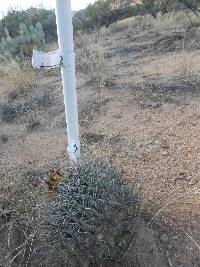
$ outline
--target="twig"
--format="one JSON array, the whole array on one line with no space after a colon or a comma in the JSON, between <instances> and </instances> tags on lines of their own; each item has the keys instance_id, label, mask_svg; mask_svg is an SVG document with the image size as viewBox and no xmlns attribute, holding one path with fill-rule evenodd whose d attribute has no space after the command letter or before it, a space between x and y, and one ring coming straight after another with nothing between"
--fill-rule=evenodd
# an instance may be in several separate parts
<instances>
[{"instance_id":1,"label":"twig","mask_svg":"<svg viewBox=\"0 0 200 267\"><path fill-rule=\"evenodd\" d=\"M200 245L190 236L187 232L183 230L183 231L193 242L199 250L200 252Z\"/></svg>"}]
</instances>

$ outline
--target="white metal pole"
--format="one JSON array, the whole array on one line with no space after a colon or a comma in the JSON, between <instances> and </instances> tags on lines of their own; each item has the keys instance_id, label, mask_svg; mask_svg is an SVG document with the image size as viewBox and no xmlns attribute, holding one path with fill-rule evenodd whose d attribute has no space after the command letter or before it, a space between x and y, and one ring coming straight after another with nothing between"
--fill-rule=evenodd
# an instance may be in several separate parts
<instances>
[{"instance_id":1,"label":"white metal pole","mask_svg":"<svg viewBox=\"0 0 200 267\"><path fill-rule=\"evenodd\" d=\"M73 38L72 14L71 7L71 0L56 0L56 17L58 38L59 50L62 61L61 71L62 77L63 88L65 108L66 118L68 137L68 151L70 159L72 163L78 165L80 161L80 145L79 132L78 115L77 100L76 87L75 64L75 56Z\"/></svg>"}]
</instances>

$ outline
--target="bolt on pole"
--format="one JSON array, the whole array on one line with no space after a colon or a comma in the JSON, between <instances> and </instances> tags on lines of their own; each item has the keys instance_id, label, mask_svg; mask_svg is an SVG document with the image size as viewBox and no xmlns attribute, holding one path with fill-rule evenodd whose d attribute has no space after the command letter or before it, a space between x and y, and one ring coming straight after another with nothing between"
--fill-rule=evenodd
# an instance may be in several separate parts
<instances>
[{"instance_id":1,"label":"bolt on pole","mask_svg":"<svg viewBox=\"0 0 200 267\"><path fill-rule=\"evenodd\" d=\"M78 115L77 98L76 87L75 64L75 56L73 38L72 14L71 7L71 0L56 0L56 18L58 38L59 50L60 55L62 59L62 63L61 70L63 89L65 109L67 127L68 139L68 146L67 150L70 158L71 163L77 165L80 163L80 145L79 130Z\"/></svg>"}]
</instances>

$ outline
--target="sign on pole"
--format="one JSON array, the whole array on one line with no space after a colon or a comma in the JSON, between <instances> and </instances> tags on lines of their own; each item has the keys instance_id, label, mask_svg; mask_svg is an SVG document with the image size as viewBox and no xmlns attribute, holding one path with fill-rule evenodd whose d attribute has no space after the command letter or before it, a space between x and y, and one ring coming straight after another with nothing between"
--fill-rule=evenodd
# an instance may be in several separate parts
<instances>
[{"instance_id":1,"label":"sign on pole","mask_svg":"<svg viewBox=\"0 0 200 267\"><path fill-rule=\"evenodd\" d=\"M48 53L45 53L34 51L32 61L32 65L35 67L45 67L50 68L60 66L61 70L63 89L65 109L67 127L68 139L68 146L67 150L72 164L78 165L80 162L80 143L79 132L78 115L77 100L76 87L75 64L75 56L73 38L72 14L71 7L71 0L56 0L56 18L58 38L59 49L60 50Z\"/></svg>"}]
</instances>

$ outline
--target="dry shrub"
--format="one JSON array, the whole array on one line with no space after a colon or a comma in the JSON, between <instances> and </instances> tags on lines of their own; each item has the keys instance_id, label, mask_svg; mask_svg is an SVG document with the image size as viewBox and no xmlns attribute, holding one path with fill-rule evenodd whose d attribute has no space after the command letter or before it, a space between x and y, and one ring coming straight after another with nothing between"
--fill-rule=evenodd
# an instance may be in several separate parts
<instances>
[{"instance_id":1,"label":"dry shrub","mask_svg":"<svg viewBox=\"0 0 200 267\"><path fill-rule=\"evenodd\" d=\"M151 29L158 33L162 33L164 30L168 30L170 29L176 31L185 31L188 27L191 24L200 23L199 17L190 12L186 13L182 11L178 11L180 12L173 12L162 15L160 13L155 19L154 17L150 15L140 16L136 16L129 18L123 20L111 25L109 29L110 34L111 33L116 33L121 31L125 31L127 30L131 32L132 31L137 30L141 31Z\"/></svg>"},{"instance_id":2,"label":"dry shrub","mask_svg":"<svg viewBox=\"0 0 200 267\"><path fill-rule=\"evenodd\" d=\"M3 96L0 101L0 122L6 123L10 123L17 122L26 123L29 119L34 121L38 119L41 120L44 116L43 114L45 109L49 109L49 107L53 105L53 98L51 94L45 86L41 83L40 83L42 76L38 77L37 72L30 67L29 62L22 62L22 64L12 60L6 65L0 65L0 83L2 84L1 91L1 96Z\"/></svg>"},{"instance_id":3,"label":"dry shrub","mask_svg":"<svg viewBox=\"0 0 200 267\"><path fill-rule=\"evenodd\" d=\"M101 36L98 36L98 33L94 34L88 35L81 35L76 39L77 53L77 58L80 60L76 63L78 64L77 68L79 71L90 84L95 84L102 88L110 85L110 75L107 66L107 60L104 46L101 40Z\"/></svg>"},{"instance_id":4,"label":"dry shrub","mask_svg":"<svg viewBox=\"0 0 200 267\"><path fill-rule=\"evenodd\" d=\"M123 20L111 25L109 29L109 33L115 33L128 30L130 32L137 30L140 31L152 28L154 18L150 15L145 15L147 16L136 16L129 18Z\"/></svg>"},{"instance_id":5,"label":"dry shrub","mask_svg":"<svg viewBox=\"0 0 200 267\"><path fill-rule=\"evenodd\" d=\"M31 255L35 244L37 234L37 230L39 215L38 217L39 195L40 195L38 191L30 181L29 179L17 180L12 183L8 185L8 181L3 181L1 178L0 195L1 199L0 208L0 263L1 266L26 266L29 264Z\"/></svg>"},{"instance_id":6,"label":"dry shrub","mask_svg":"<svg viewBox=\"0 0 200 267\"><path fill-rule=\"evenodd\" d=\"M151 21L152 27L156 32L161 33L165 30L168 30L181 31L185 32L190 25L198 22L200 23L199 17L194 14L195 13L189 12L180 11L176 12L173 12L162 15L158 15L158 17L154 19L152 16Z\"/></svg>"},{"instance_id":7,"label":"dry shrub","mask_svg":"<svg viewBox=\"0 0 200 267\"><path fill-rule=\"evenodd\" d=\"M176 12L168 13L164 15L159 15L156 19L152 19L152 26L155 31L160 33L165 30L169 30L170 29L176 31L186 31L187 27L192 23L194 23L198 21L200 22L198 17L192 13L191 12L187 12L179 11L180 12Z\"/></svg>"},{"instance_id":8,"label":"dry shrub","mask_svg":"<svg viewBox=\"0 0 200 267\"><path fill-rule=\"evenodd\" d=\"M148 30L148 29L152 28L154 18L150 15L145 15L147 16L138 16L129 21L129 29L132 30L136 29L140 31Z\"/></svg>"},{"instance_id":9,"label":"dry shrub","mask_svg":"<svg viewBox=\"0 0 200 267\"><path fill-rule=\"evenodd\" d=\"M30 121L34 121L38 119L44 121L45 115L44 117L44 110L47 109L52 106L54 102L53 98L49 95L47 91L43 90L41 90L41 88L36 89L38 90L34 90L29 93L26 97L23 95L25 97L18 99L13 99L8 98L7 100L3 100L0 104L0 121L4 123L12 123L20 120L21 123L26 123ZM47 117L50 113L45 113Z\"/></svg>"},{"instance_id":10,"label":"dry shrub","mask_svg":"<svg viewBox=\"0 0 200 267\"><path fill-rule=\"evenodd\" d=\"M156 18L157 19L152 18L151 23L153 28L157 33L161 33L165 30L169 30L171 28L175 28L177 27L175 18L175 14L168 13L166 14L161 16L161 15Z\"/></svg>"},{"instance_id":11,"label":"dry shrub","mask_svg":"<svg viewBox=\"0 0 200 267\"><path fill-rule=\"evenodd\" d=\"M164 56L157 56L157 57L154 61L143 67L143 66L138 70L148 76L157 77L163 77L172 78L180 75L182 76L187 75L187 73L200 73L199 62L200 55L198 51L192 52L194 51L180 51L182 52L170 53L169 53Z\"/></svg>"},{"instance_id":12,"label":"dry shrub","mask_svg":"<svg viewBox=\"0 0 200 267\"><path fill-rule=\"evenodd\" d=\"M121 21L115 23L110 26L109 31L111 33L115 33L119 32L124 31L127 29L128 29L129 25L129 20L131 19L125 19Z\"/></svg>"},{"instance_id":13,"label":"dry shrub","mask_svg":"<svg viewBox=\"0 0 200 267\"><path fill-rule=\"evenodd\" d=\"M139 31L147 29L151 27L153 18L151 15L147 15L145 16L137 16L125 19L116 23L111 25L109 29L109 32L112 33L116 33L122 31L126 31L126 30L130 31L130 32L135 30L139 30Z\"/></svg>"},{"instance_id":14,"label":"dry shrub","mask_svg":"<svg viewBox=\"0 0 200 267\"><path fill-rule=\"evenodd\" d=\"M148 75L143 73L143 75L138 80L136 84L136 92L135 92L137 99L138 104L142 107L147 107L156 108L160 107L161 103L162 94L161 89L158 85L156 85L154 80L153 80L151 76Z\"/></svg>"},{"instance_id":15,"label":"dry shrub","mask_svg":"<svg viewBox=\"0 0 200 267\"><path fill-rule=\"evenodd\" d=\"M129 190L127 186L121 178L113 171L104 164L98 162L93 165L86 165L72 172L68 180L60 183L57 192L49 193L42 183L37 181L37 177L30 178L28 175L23 180L19 180L9 187L3 185L4 191L1 195L0 214L0 266L7 266L100 266L112 266L121 261L127 250L134 235L133 227L137 220L138 208L138 202L136 198Z\"/></svg>"},{"instance_id":16,"label":"dry shrub","mask_svg":"<svg viewBox=\"0 0 200 267\"><path fill-rule=\"evenodd\" d=\"M182 54L177 55L174 62L173 62L175 67L174 72L174 76L176 81L180 84L184 86L192 86L193 88L197 87L198 89L200 82L200 75L199 70L198 68L194 68L197 66L198 54L194 53L187 52L183 52Z\"/></svg>"},{"instance_id":17,"label":"dry shrub","mask_svg":"<svg viewBox=\"0 0 200 267\"><path fill-rule=\"evenodd\" d=\"M196 73L192 71L187 71L182 73L181 73L176 76L175 78L177 81L177 83L183 86L188 87L189 85L190 89L194 88L195 89L199 89L200 83L200 74Z\"/></svg>"},{"instance_id":18,"label":"dry shrub","mask_svg":"<svg viewBox=\"0 0 200 267\"><path fill-rule=\"evenodd\" d=\"M8 64L2 64L0 67L0 73L1 83L2 85L0 94L2 95L6 95L12 98L20 98L27 95L30 90L36 87L37 76L35 71L25 62L24 61L21 65L16 61L12 59L13 60L10 60Z\"/></svg>"}]
</instances>

